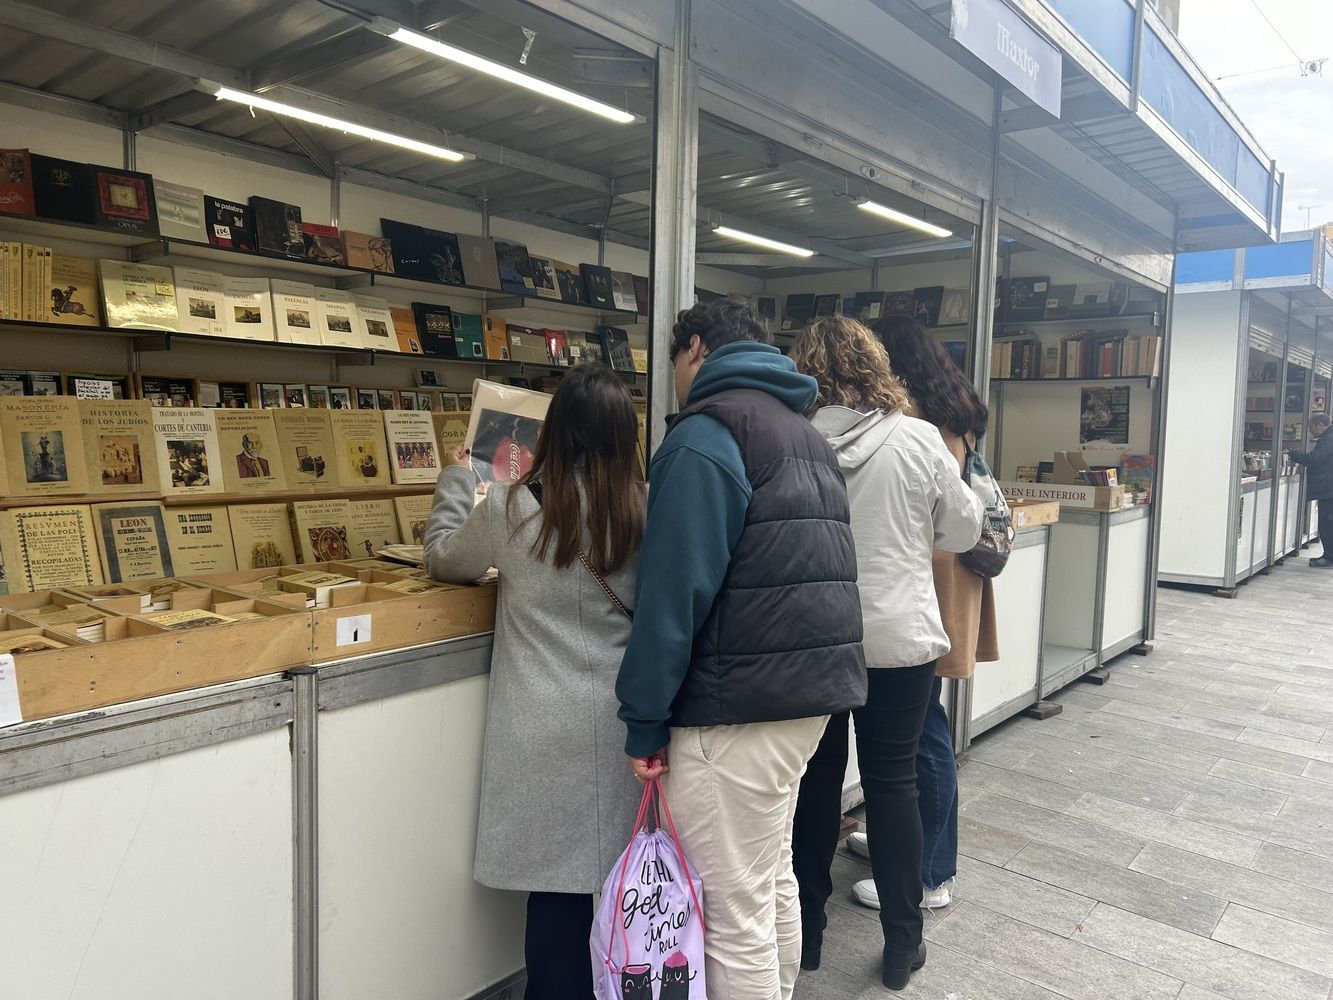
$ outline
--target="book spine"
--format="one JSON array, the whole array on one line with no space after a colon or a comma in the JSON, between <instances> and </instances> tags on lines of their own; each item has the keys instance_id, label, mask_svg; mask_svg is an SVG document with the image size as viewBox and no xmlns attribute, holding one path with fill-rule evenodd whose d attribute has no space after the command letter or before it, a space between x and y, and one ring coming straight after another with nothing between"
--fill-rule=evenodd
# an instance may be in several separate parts
<instances>
[{"instance_id":1,"label":"book spine","mask_svg":"<svg viewBox=\"0 0 1333 1000\"><path fill-rule=\"evenodd\" d=\"M22 244L13 241L10 245L9 272L9 306L11 318L18 320L22 318Z\"/></svg>"},{"instance_id":2,"label":"book spine","mask_svg":"<svg viewBox=\"0 0 1333 1000\"><path fill-rule=\"evenodd\" d=\"M10 277L9 266L10 242L0 242L0 318L9 319L15 318L10 311L9 285Z\"/></svg>"},{"instance_id":3,"label":"book spine","mask_svg":"<svg viewBox=\"0 0 1333 1000\"><path fill-rule=\"evenodd\" d=\"M32 286L35 274L36 247L30 244L22 244L22 298L20 319L29 322L32 318Z\"/></svg>"},{"instance_id":4,"label":"book spine","mask_svg":"<svg viewBox=\"0 0 1333 1000\"><path fill-rule=\"evenodd\" d=\"M51 309L51 293L53 281L53 249L49 247L42 247L42 284L38 291L37 314L36 318L48 322L54 322L56 318Z\"/></svg>"}]
</instances>

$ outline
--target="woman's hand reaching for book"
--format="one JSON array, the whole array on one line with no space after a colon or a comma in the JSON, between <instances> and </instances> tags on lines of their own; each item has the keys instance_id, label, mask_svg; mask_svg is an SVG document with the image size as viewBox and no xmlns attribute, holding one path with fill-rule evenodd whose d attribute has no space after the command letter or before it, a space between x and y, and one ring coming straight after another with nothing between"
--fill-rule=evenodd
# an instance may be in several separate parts
<instances>
[{"instance_id":1,"label":"woman's hand reaching for book","mask_svg":"<svg viewBox=\"0 0 1333 1000\"><path fill-rule=\"evenodd\" d=\"M471 467L471 454L470 450L461 445L449 451L446 457L446 463L450 466Z\"/></svg>"}]
</instances>

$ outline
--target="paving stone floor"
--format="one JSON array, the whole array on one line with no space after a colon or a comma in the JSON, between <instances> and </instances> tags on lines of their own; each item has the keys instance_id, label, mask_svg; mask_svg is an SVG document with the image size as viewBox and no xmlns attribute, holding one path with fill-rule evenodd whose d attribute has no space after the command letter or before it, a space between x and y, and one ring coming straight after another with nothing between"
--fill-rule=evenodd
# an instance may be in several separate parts
<instances>
[{"instance_id":1,"label":"paving stone floor","mask_svg":"<svg viewBox=\"0 0 1333 1000\"><path fill-rule=\"evenodd\" d=\"M1046 721L1017 718L978 738L960 774L960 856L954 904L926 915L928 963L901 997L948 1000L1329 1000L1333 992L1333 571L1310 569L1305 561L1317 548L1242 586L1235 601L1177 589L1161 589L1155 650L1149 657L1120 657L1104 687L1078 682L1057 696L1064 713ZM821 971L801 974L796 1000L889 996L878 984L881 942L876 915L849 901L850 884L869 875L868 863L840 851Z\"/></svg>"}]
</instances>

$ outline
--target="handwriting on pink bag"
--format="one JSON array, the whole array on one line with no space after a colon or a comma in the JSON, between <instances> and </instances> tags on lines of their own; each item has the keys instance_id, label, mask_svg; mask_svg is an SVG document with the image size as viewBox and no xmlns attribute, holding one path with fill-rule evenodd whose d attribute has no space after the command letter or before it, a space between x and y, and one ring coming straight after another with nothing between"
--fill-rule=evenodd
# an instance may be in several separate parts
<instances>
[{"instance_id":1,"label":"handwriting on pink bag","mask_svg":"<svg viewBox=\"0 0 1333 1000\"><path fill-rule=\"evenodd\" d=\"M658 955L668 955L679 948L677 932L689 923L692 907L687 898L673 914L673 907L664 890L674 879L668 867L655 857L644 860L639 877L639 885L625 886L622 901L622 915L626 932L635 931L643 935L643 946Z\"/></svg>"}]
</instances>

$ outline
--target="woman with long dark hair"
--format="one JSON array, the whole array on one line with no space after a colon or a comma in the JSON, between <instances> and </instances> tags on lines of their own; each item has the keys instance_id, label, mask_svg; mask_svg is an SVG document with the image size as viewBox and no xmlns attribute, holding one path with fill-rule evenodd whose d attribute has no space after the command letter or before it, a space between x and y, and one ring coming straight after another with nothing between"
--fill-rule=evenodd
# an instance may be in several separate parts
<instances>
[{"instance_id":1,"label":"woman with long dark hair","mask_svg":"<svg viewBox=\"0 0 1333 1000\"><path fill-rule=\"evenodd\" d=\"M950 648L939 660L917 760L917 780L923 829L922 906L933 910L950 905L957 864L958 799L956 761L948 717L941 702L942 678L971 678L977 662L998 660L993 585L964 567L955 553L936 549L933 560L934 586ZM988 426L988 410L969 380L943 348L917 320L907 316L887 316L876 323L874 329L911 398L907 411L935 425L962 472L968 448L975 449ZM879 898L872 879L856 883L853 896L864 905L879 909ZM848 845L854 852L870 857L866 834L853 834Z\"/></svg>"},{"instance_id":2,"label":"woman with long dark hair","mask_svg":"<svg viewBox=\"0 0 1333 1000\"><path fill-rule=\"evenodd\" d=\"M646 495L637 453L637 421L631 398L620 378L602 364L584 364L570 370L560 382L539 435L530 472L516 484L493 484L474 509L477 479L465 450L455 449L440 477L424 544L426 568L436 580L459 583L474 580L495 566L500 576L486 728L474 877L485 886L529 893L526 950L529 1000L590 1000L593 988L589 943L595 894L626 844L641 790L625 766L614 685L630 632L630 610L619 602L633 598Z\"/></svg>"}]
</instances>

